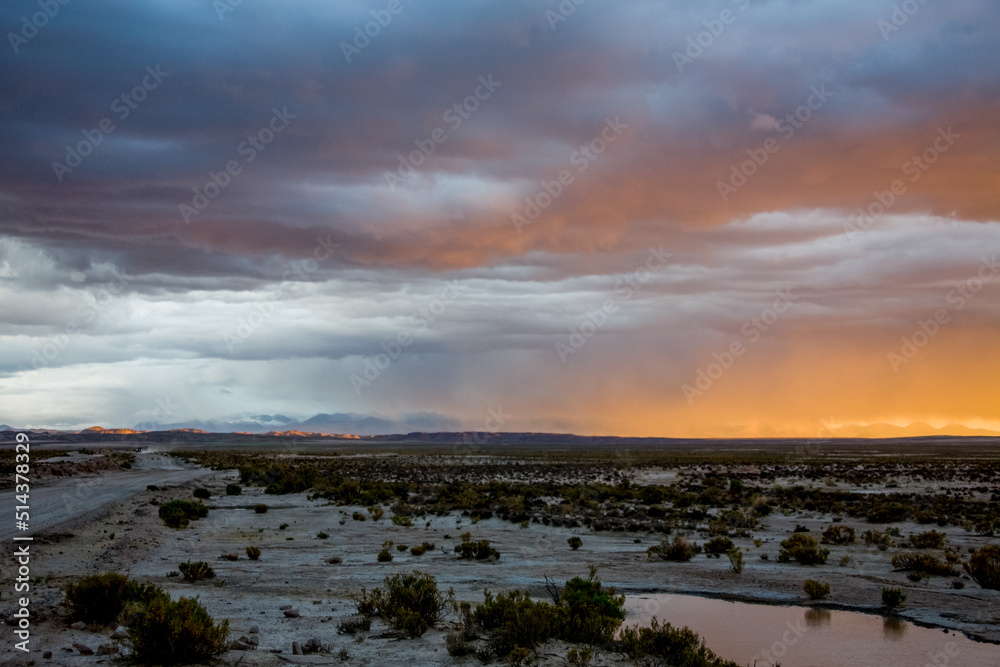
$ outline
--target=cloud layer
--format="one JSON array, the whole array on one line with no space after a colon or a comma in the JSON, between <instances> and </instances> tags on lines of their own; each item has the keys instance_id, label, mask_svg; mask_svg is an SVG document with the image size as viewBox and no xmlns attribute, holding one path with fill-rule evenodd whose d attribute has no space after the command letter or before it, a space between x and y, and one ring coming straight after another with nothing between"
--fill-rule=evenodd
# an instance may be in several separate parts
<instances>
[{"instance_id":1,"label":"cloud layer","mask_svg":"<svg viewBox=\"0 0 1000 667\"><path fill-rule=\"evenodd\" d=\"M437 415L468 428L485 428L492 409L509 416L496 430L546 430L629 435L722 435L732 433L817 434L825 424L948 423L1000 430L997 333L1000 326L1000 156L999 8L987 0L947 3L750 1L678 2L314 2L292 4L187 2L67 4L32 33L38 4L19 0L0 9L9 47L0 61L6 92L0 103L0 421L17 425L72 426L210 421L239 413Z\"/></svg>"}]
</instances>

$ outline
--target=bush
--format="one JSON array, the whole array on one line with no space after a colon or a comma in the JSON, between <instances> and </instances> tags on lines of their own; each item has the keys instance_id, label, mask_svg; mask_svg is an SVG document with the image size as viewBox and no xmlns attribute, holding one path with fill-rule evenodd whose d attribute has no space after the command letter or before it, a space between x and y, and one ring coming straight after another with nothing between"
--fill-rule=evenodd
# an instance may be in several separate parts
<instances>
[{"instance_id":1,"label":"bush","mask_svg":"<svg viewBox=\"0 0 1000 667\"><path fill-rule=\"evenodd\" d=\"M463 632L449 632L446 636L446 648L449 655L453 657L461 657L475 653L474 649L468 642Z\"/></svg>"},{"instance_id":2,"label":"bush","mask_svg":"<svg viewBox=\"0 0 1000 667\"><path fill-rule=\"evenodd\" d=\"M418 556L422 555L428 551L434 549L434 543L425 542L420 545L415 546L410 549L411 555Z\"/></svg>"},{"instance_id":3,"label":"bush","mask_svg":"<svg viewBox=\"0 0 1000 667\"><path fill-rule=\"evenodd\" d=\"M317 533L317 539L321 539L324 540L329 538L328 534L322 531L321 531Z\"/></svg>"},{"instance_id":4,"label":"bush","mask_svg":"<svg viewBox=\"0 0 1000 667\"><path fill-rule=\"evenodd\" d=\"M671 542L665 536L659 545L650 546L646 553L651 561L657 559L681 562L691 560L700 549L696 544L692 544L685 535L676 535Z\"/></svg>"},{"instance_id":5,"label":"bush","mask_svg":"<svg viewBox=\"0 0 1000 667\"><path fill-rule=\"evenodd\" d=\"M245 548L245 552L248 558L253 561L258 561L261 554L261 550L257 547L253 546L249 546Z\"/></svg>"},{"instance_id":6,"label":"bush","mask_svg":"<svg viewBox=\"0 0 1000 667\"><path fill-rule=\"evenodd\" d=\"M490 633L486 654L489 657L503 657L508 655L516 648L532 649L556 634L556 608L546 603L532 601L526 592L514 590L494 596L489 590L484 590L484 603L477 605L472 617L476 624Z\"/></svg>"},{"instance_id":7,"label":"bush","mask_svg":"<svg viewBox=\"0 0 1000 667\"><path fill-rule=\"evenodd\" d=\"M83 577L77 583L69 583L66 587L65 601L71 620L106 625L115 621L129 603L146 603L156 597L167 595L158 587L151 584L140 584L131 580L125 575L111 572Z\"/></svg>"},{"instance_id":8,"label":"bush","mask_svg":"<svg viewBox=\"0 0 1000 667\"><path fill-rule=\"evenodd\" d=\"M360 512L355 511L352 515L352 519L356 521L362 521L362 522L367 520L365 516Z\"/></svg>"},{"instance_id":9,"label":"bush","mask_svg":"<svg viewBox=\"0 0 1000 667\"><path fill-rule=\"evenodd\" d=\"M405 527L412 527L413 525L411 517L407 515L394 514L391 519L393 524L398 526Z\"/></svg>"},{"instance_id":10,"label":"bush","mask_svg":"<svg viewBox=\"0 0 1000 667\"><path fill-rule=\"evenodd\" d=\"M372 517L372 520L377 522L382 518L384 514L384 509L380 506L374 505L367 508L369 513Z\"/></svg>"},{"instance_id":11,"label":"bush","mask_svg":"<svg viewBox=\"0 0 1000 667\"><path fill-rule=\"evenodd\" d=\"M303 655L328 654L332 652L332 647L323 643L319 638L315 637L303 642L301 649Z\"/></svg>"},{"instance_id":12,"label":"bush","mask_svg":"<svg viewBox=\"0 0 1000 667\"><path fill-rule=\"evenodd\" d=\"M901 589L895 588L882 588L881 595L882 605L890 611L894 611L905 603L907 596Z\"/></svg>"},{"instance_id":13,"label":"bush","mask_svg":"<svg viewBox=\"0 0 1000 667\"><path fill-rule=\"evenodd\" d=\"M987 545L973 552L964 568L971 578L984 589L1000 590L1000 545Z\"/></svg>"},{"instance_id":14,"label":"bush","mask_svg":"<svg viewBox=\"0 0 1000 667\"><path fill-rule=\"evenodd\" d=\"M410 574L397 574L384 579L385 589L377 588L370 593L363 591L358 601L358 610L360 614L370 617L378 617L395 629L402 631L411 638L419 637L429 628L441 620L447 599L438 592L436 581L433 576L415 571ZM449 598L453 595L449 590Z\"/></svg>"},{"instance_id":15,"label":"bush","mask_svg":"<svg viewBox=\"0 0 1000 667\"><path fill-rule=\"evenodd\" d=\"M804 583L803 589L810 599L817 600L822 599L829 595L831 591L829 583L822 583L808 578Z\"/></svg>"},{"instance_id":16,"label":"bush","mask_svg":"<svg viewBox=\"0 0 1000 667\"><path fill-rule=\"evenodd\" d=\"M579 536L574 536L567 539L567 541L572 550L578 550L582 545L582 540Z\"/></svg>"},{"instance_id":17,"label":"bush","mask_svg":"<svg viewBox=\"0 0 1000 667\"><path fill-rule=\"evenodd\" d=\"M461 544L455 546L454 551L459 554L460 559L473 559L477 560L500 559L500 553L490 545L489 540L482 540L475 542L466 537Z\"/></svg>"},{"instance_id":18,"label":"bush","mask_svg":"<svg viewBox=\"0 0 1000 667\"><path fill-rule=\"evenodd\" d=\"M655 616L648 627L642 628L636 627L624 629L621 634L620 647L622 652L629 656L634 661L649 665L683 665L687 667L740 667L737 663L725 660L719 657L706 647L702 638L686 627L674 628L668 623L660 624Z\"/></svg>"},{"instance_id":19,"label":"bush","mask_svg":"<svg viewBox=\"0 0 1000 667\"><path fill-rule=\"evenodd\" d=\"M722 554L727 552L735 546L731 539L724 537L714 537L704 544L703 549L707 554Z\"/></svg>"},{"instance_id":20,"label":"bush","mask_svg":"<svg viewBox=\"0 0 1000 667\"><path fill-rule=\"evenodd\" d=\"M866 545L871 546L877 546L880 551L885 551L894 544L889 531L879 531L867 530L861 535Z\"/></svg>"},{"instance_id":21,"label":"bush","mask_svg":"<svg viewBox=\"0 0 1000 667\"><path fill-rule=\"evenodd\" d=\"M958 574L951 564L942 561L929 554L919 553L897 553L892 558L892 565L895 570L902 571L914 571L924 575L954 576Z\"/></svg>"},{"instance_id":22,"label":"bush","mask_svg":"<svg viewBox=\"0 0 1000 667\"><path fill-rule=\"evenodd\" d=\"M561 593L559 603L564 612L558 638L569 642L602 643L611 641L625 617L623 609L625 597L617 595L614 588L604 590L600 581L595 580L593 573L589 579L575 577L566 583Z\"/></svg>"},{"instance_id":23,"label":"bush","mask_svg":"<svg viewBox=\"0 0 1000 667\"><path fill-rule=\"evenodd\" d=\"M266 504L255 504L254 509L255 513L260 514L267 513L269 508Z\"/></svg>"},{"instance_id":24,"label":"bush","mask_svg":"<svg viewBox=\"0 0 1000 667\"><path fill-rule=\"evenodd\" d=\"M214 578L216 575L213 569L207 562L201 561L192 562L188 561L185 563L181 563L177 566L185 581L196 581Z\"/></svg>"},{"instance_id":25,"label":"bush","mask_svg":"<svg viewBox=\"0 0 1000 667\"><path fill-rule=\"evenodd\" d=\"M225 490L227 496L240 495L242 494L242 488L240 485L233 483L228 483Z\"/></svg>"},{"instance_id":26,"label":"bush","mask_svg":"<svg viewBox=\"0 0 1000 667\"><path fill-rule=\"evenodd\" d=\"M355 635L360 632L366 632L370 630L371 624L371 618L361 614L345 617L339 620L336 626L338 634L344 634Z\"/></svg>"},{"instance_id":27,"label":"bush","mask_svg":"<svg viewBox=\"0 0 1000 667\"><path fill-rule=\"evenodd\" d=\"M391 562L393 559L393 554L391 553L391 549L394 543L392 541L388 541L382 544L382 548L377 555L377 562Z\"/></svg>"},{"instance_id":28,"label":"bush","mask_svg":"<svg viewBox=\"0 0 1000 667\"><path fill-rule=\"evenodd\" d=\"M736 574L741 574L743 570L744 566L743 554L742 550L735 546L726 552L730 562L731 570Z\"/></svg>"},{"instance_id":29,"label":"bush","mask_svg":"<svg viewBox=\"0 0 1000 667\"><path fill-rule=\"evenodd\" d=\"M129 606L129 612L133 619L129 632L129 639L132 649L132 656L142 664L182 664L199 663L228 650L228 620L216 625L213 619L195 599L182 598L174 602L166 596L160 596L145 604Z\"/></svg>"},{"instance_id":30,"label":"bush","mask_svg":"<svg viewBox=\"0 0 1000 667\"><path fill-rule=\"evenodd\" d=\"M198 487L193 492L194 497L201 499L207 499L211 497L211 494L208 489Z\"/></svg>"},{"instance_id":31,"label":"bush","mask_svg":"<svg viewBox=\"0 0 1000 667\"><path fill-rule=\"evenodd\" d=\"M855 543L856 539L856 532L853 527L841 525L832 525L823 532L821 542L822 544L845 545L850 545Z\"/></svg>"},{"instance_id":32,"label":"bush","mask_svg":"<svg viewBox=\"0 0 1000 667\"><path fill-rule=\"evenodd\" d=\"M916 549L943 549L947 538L946 534L938 531L931 530L918 534L911 534L909 537L909 547Z\"/></svg>"},{"instance_id":33,"label":"bush","mask_svg":"<svg viewBox=\"0 0 1000 667\"><path fill-rule=\"evenodd\" d=\"M158 514L159 518L169 527L180 529L186 527L190 520L195 520L207 516L208 512L208 508L200 502L197 503L184 500L175 500L163 504L159 507Z\"/></svg>"},{"instance_id":34,"label":"bush","mask_svg":"<svg viewBox=\"0 0 1000 667\"><path fill-rule=\"evenodd\" d=\"M819 548L815 539L802 533L793 533L790 537L781 542L781 548L778 558L779 562L788 562L792 560L804 565L824 564L829 556L829 550Z\"/></svg>"}]
</instances>

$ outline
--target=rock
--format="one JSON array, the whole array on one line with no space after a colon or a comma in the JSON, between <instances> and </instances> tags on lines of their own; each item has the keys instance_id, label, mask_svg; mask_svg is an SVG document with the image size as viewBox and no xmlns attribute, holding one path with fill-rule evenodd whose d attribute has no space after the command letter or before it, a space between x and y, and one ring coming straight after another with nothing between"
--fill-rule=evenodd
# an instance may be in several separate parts
<instances>
[{"instance_id":1,"label":"rock","mask_svg":"<svg viewBox=\"0 0 1000 667\"><path fill-rule=\"evenodd\" d=\"M331 619L328 617L323 617L325 618L321 618L320 621L322 623L326 623L330 621Z\"/></svg>"},{"instance_id":2,"label":"rock","mask_svg":"<svg viewBox=\"0 0 1000 667\"><path fill-rule=\"evenodd\" d=\"M100 645L97 650L97 655L110 655L119 653L119 648L115 645L110 643L106 643Z\"/></svg>"},{"instance_id":3,"label":"rock","mask_svg":"<svg viewBox=\"0 0 1000 667\"><path fill-rule=\"evenodd\" d=\"M253 650L255 647L247 643L240 640L236 640L230 644L230 650L241 650L245 651L249 650Z\"/></svg>"},{"instance_id":4,"label":"rock","mask_svg":"<svg viewBox=\"0 0 1000 667\"><path fill-rule=\"evenodd\" d=\"M87 627L85 623L81 621L78 621L73 623L69 626L73 629L78 630L83 630Z\"/></svg>"},{"instance_id":5,"label":"rock","mask_svg":"<svg viewBox=\"0 0 1000 667\"><path fill-rule=\"evenodd\" d=\"M288 609L283 612L286 618L296 618L300 617L300 612L296 609Z\"/></svg>"},{"instance_id":6,"label":"rock","mask_svg":"<svg viewBox=\"0 0 1000 667\"><path fill-rule=\"evenodd\" d=\"M62 647L61 651L62 650L66 652L71 653L73 652L73 648L69 647Z\"/></svg>"},{"instance_id":7,"label":"rock","mask_svg":"<svg viewBox=\"0 0 1000 667\"><path fill-rule=\"evenodd\" d=\"M43 659L51 659L53 654L52 651L45 651L43 654Z\"/></svg>"},{"instance_id":8,"label":"rock","mask_svg":"<svg viewBox=\"0 0 1000 667\"><path fill-rule=\"evenodd\" d=\"M300 645L298 642L293 642L292 645L292 654L295 655L303 655L302 652Z\"/></svg>"},{"instance_id":9,"label":"rock","mask_svg":"<svg viewBox=\"0 0 1000 667\"><path fill-rule=\"evenodd\" d=\"M253 626L249 629L249 634L259 634L259 629L257 625Z\"/></svg>"},{"instance_id":10,"label":"rock","mask_svg":"<svg viewBox=\"0 0 1000 667\"><path fill-rule=\"evenodd\" d=\"M86 645L79 643L73 643L72 645L81 655L85 655L89 656L94 654L94 651Z\"/></svg>"},{"instance_id":11,"label":"rock","mask_svg":"<svg viewBox=\"0 0 1000 667\"><path fill-rule=\"evenodd\" d=\"M256 648L259 644L259 638L255 636L251 636L249 639L248 643Z\"/></svg>"},{"instance_id":12,"label":"rock","mask_svg":"<svg viewBox=\"0 0 1000 667\"><path fill-rule=\"evenodd\" d=\"M322 600L314 600L311 602L315 605L317 605L322 604Z\"/></svg>"},{"instance_id":13,"label":"rock","mask_svg":"<svg viewBox=\"0 0 1000 667\"><path fill-rule=\"evenodd\" d=\"M292 609L292 605L281 605L283 606L279 606L279 610L283 610L281 611Z\"/></svg>"},{"instance_id":14,"label":"rock","mask_svg":"<svg viewBox=\"0 0 1000 667\"><path fill-rule=\"evenodd\" d=\"M112 634L110 638L119 639L123 639L128 638L128 630L123 626L118 626Z\"/></svg>"}]
</instances>

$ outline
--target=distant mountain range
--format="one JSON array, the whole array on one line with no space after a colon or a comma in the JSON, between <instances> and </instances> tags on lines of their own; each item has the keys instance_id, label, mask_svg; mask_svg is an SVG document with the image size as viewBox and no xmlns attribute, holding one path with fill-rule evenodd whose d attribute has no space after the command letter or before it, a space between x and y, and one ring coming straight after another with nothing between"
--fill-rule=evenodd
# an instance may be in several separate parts
<instances>
[{"instance_id":1,"label":"distant mountain range","mask_svg":"<svg viewBox=\"0 0 1000 667\"><path fill-rule=\"evenodd\" d=\"M417 431L455 431L462 427L458 421L433 413L417 413L407 414L397 419L391 419L353 413L338 413L334 414L319 414L302 421L296 421L284 415L249 414L208 421L188 421L165 424L154 422L145 422L134 425L133 430L154 431L189 429L218 433L249 433L260 434L278 431L297 431L310 433L349 434L366 436L405 433Z\"/></svg>"}]
</instances>

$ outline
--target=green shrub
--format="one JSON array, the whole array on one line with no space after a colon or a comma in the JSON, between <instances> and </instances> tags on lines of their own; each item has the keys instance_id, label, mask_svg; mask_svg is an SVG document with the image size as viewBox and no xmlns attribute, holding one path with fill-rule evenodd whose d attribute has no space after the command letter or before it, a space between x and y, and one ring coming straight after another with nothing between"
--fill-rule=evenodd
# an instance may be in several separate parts
<instances>
[{"instance_id":1,"label":"green shrub","mask_svg":"<svg viewBox=\"0 0 1000 667\"><path fill-rule=\"evenodd\" d=\"M363 513L356 511L352 513L352 519L356 521L366 521L367 519Z\"/></svg>"},{"instance_id":2,"label":"green shrub","mask_svg":"<svg viewBox=\"0 0 1000 667\"><path fill-rule=\"evenodd\" d=\"M320 539L325 540L329 538L328 534L322 531L321 531L317 533L317 539Z\"/></svg>"},{"instance_id":3,"label":"green shrub","mask_svg":"<svg viewBox=\"0 0 1000 667\"><path fill-rule=\"evenodd\" d=\"M393 559L393 554L391 553L391 549L394 543L392 541L388 541L382 544L382 548L377 555L377 562L391 562Z\"/></svg>"},{"instance_id":4,"label":"green shrub","mask_svg":"<svg viewBox=\"0 0 1000 667\"><path fill-rule=\"evenodd\" d=\"M654 616L649 627L627 627L621 632L620 650L639 664L652 665L683 665L687 667L740 667L737 663L722 659L705 646L704 639L686 627L676 629L668 623L661 624Z\"/></svg>"},{"instance_id":5,"label":"green shrub","mask_svg":"<svg viewBox=\"0 0 1000 667\"><path fill-rule=\"evenodd\" d=\"M1000 590L1000 545L987 545L971 553L968 563L964 564L964 568L971 578L984 589Z\"/></svg>"},{"instance_id":6,"label":"green shrub","mask_svg":"<svg viewBox=\"0 0 1000 667\"><path fill-rule=\"evenodd\" d=\"M724 537L714 537L704 544L703 547L704 552L711 554L722 554L727 552L735 546L731 539Z\"/></svg>"},{"instance_id":7,"label":"green shrub","mask_svg":"<svg viewBox=\"0 0 1000 667\"><path fill-rule=\"evenodd\" d=\"M369 513L372 517L372 520L377 522L383 517L384 511L382 507L377 505L374 505L367 508Z\"/></svg>"},{"instance_id":8,"label":"green shrub","mask_svg":"<svg viewBox=\"0 0 1000 667\"><path fill-rule=\"evenodd\" d=\"M811 599L815 600L822 599L829 595L831 591L829 583L822 583L808 578L804 583L803 587L804 591L809 597Z\"/></svg>"},{"instance_id":9,"label":"green shrub","mask_svg":"<svg viewBox=\"0 0 1000 667\"><path fill-rule=\"evenodd\" d=\"M211 494L208 489L199 487L194 490L193 493L194 497L201 499L207 499L211 497Z\"/></svg>"},{"instance_id":10,"label":"green shrub","mask_svg":"<svg viewBox=\"0 0 1000 667\"><path fill-rule=\"evenodd\" d=\"M391 518L392 524L403 527L412 527L413 525L411 517L407 515L394 514Z\"/></svg>"},{"instance_id":11,"label":"green shrub","mask_svg":"<svg viewBox=\"0 0 1000 667\"><path fill-rule=\"evenodd\" d=\"M258 547L254 546L249 546L245 548L245 552L248 558L253 561L258 561L261 555L261 551Z\"/></svg>"},{"instance_id":12,"label":"green shrub","mask_svg":"<svg viewBox=\"0 0 1000 667\"><path fill-rule=\"evenodd\" d=\"M575 536L568 538L567 542L571 548L571 549L575 550L579 549L582 544L582 540L579 536Z\"/></svg>"},{"instance_id":13,"label":"green shrub","mask_svg":"<svg viewBox=\"0 0 1000 667\"><path fill-rule=\"evenodd\" d=\"M734 546L726 552L729 559L732 571L736 574L741 574L743 570L744 566L743 551L739 548Z\"/></svg>"},{"instance_id":14,"label":"green shrub","mask_svg":"<svg viewBox=\"0 0 1000 667\"><path fill-rule=\"evenodd\" d=\"M815 539L803 533L793 533L790 537L781 542L781 548L778 558L779 562L789 562L793 560L804 565L824 564L829 556L829 550L819 548Z\"/></svg>"},{"instance_id":15,"label":"green shrub","mask_svg":"<svg viewBox=\"0 0 1000 667\"><path fill-rule=\"evenodd\" d=\"M867 530L862 534L862 538L867 546L877 546L879 550L884 551L894 545L890 531L879 531Z\"/></svg>"},{"instance_id":16,"label":"green shrub","mask_svg":"<svg viewBox=\"0 0 1000 667\"><path fill-rule=\"evenodd\" d=\"M902 571L913 571L925 575L954 576L958 573L951 564L942 561L929 554L921 553L897 553L892 558L892 565L895 570Z\"/></svg>"},{"instance_id":17,"label":"green shrub","mask_svg":"<svg viewBox=\"0 0 1000 667\"><path fill-rule=\"evenodd\" d=\"M647 550L647 555L650 560L665 560L681 562L691 560L700 549L697 544L692 544L685 535L675 535L672 541L668 541L668 537L664 537L659 545L650 546Z\"/></svg>"},{"instance_id":18,"label":"green shrub","mask_svg":"<svg viewBox=\"0 0 1000 667\"><path fill-rule=\"evenodd\" d=\"M254 510L256 514L263 514L268 512L268 505L264 504L254 504Z\"/></svg>"},{"instance_id":19,"label":"green shrub","mask_svg":"<svg viewBox=\"0 0 1000 667\"><path fill-rule=\"evenodd\" d=\"M410 574L398 574L388 577L384 581L385 589L376 588L370 594L363 590L358 602L358 610L360 614L370 617L378 617L395 629L402 631L411 638L419 637L429 628L441 620L447 599L438 592L436 581L433 576L415 571ZM454 594L449 590L449 599Z\"/></svg>"},{"instance_id":20,"label":"green shrub","mask_svg":"<svg viewBox=\"0 0 1000 667\"><path fill-rule=\"evenodd\" d=\"M147 602L158 596L167 595L160 588L152 584L140 584L130 580L126 575L110 572L102 574L86 576L76 582L67 584L65 591L65 601L71 620L106 625L115 621L129 603Z\"/></svg>"},{"instance_id":21,"label":"green shrub","mask_svg":"<svg viewBox=\"0 0 1000 667\"><path fill-rule=\"evenodd\" d=\"M212 618L196 599L182 598L173 602L167 595L155 598L147 603L130 606L128 612L132 618L129 636L133 658L143 664L182 664L201 663L228 650L228 620L216 625Z\"/></svg>"},{"instance_id":22,"label":"green shrub","mask_svg":"<svg viewBox=\"0 0 1000 667\"><path fill-rule=\"evenodd\" d=\"M885 524L899 522L906 520L910 514L910 510L908 506L898 502L881 502L874 505L868 512L865 519L870 523L876 523Z\"/></svg>"},{"instance_id":23,"label":"green shrub","mask_svg":"<svg viewBox=\"0 0 1000 667\"><path fill-rule=\"evenodd\" d=\"M931 530L918 534L911 534L909 537L909 547L916 549L943 549L946 541L947 535L941 532Z\"/></svg>"},{"instance_id":24,"label":"green shrub","mask_svg":"<svg viewBox=\"0 0 1000 667\"><path fill-rule=\"evenodd\" d=\"M823 532L821 542L822 544L845 545L850 545L855 543L856 539L856 532L853 527L841 525L832 525Z\"/></svg>"},{"instance_id":25,"label":"green shrub","mask_svg":"<svg viewBox=\"0 0 1000 667\"><path fill-rule=\"evenodd\" d=\"M475 623L490 634L487 645L486 656L491 657L503 657L508 655L516 648L533 649L548 639L556 635L557 619L557 609L550 604L532 601L527 593L519 590L498 593L494 596L489 590L484 590L484 602L476 607L471 616Z\"/></svg>"},{"instance_id":26,"label":"green shrub","mask_svg":"<svg viewBox=\"0 0 1000 667\"><path fill-rule=\"evenodd\" d=\"M371 617L359 614L343 618L339 620L336 626L338 634L348 634L353 636L360 632L366 632L370 630L371 624Z\"/></svg>"},{"instance_id":27,"label":"green shrub","mask_svg":"<svg viewBox=\"0 0 1000 667\"><path fill-rule=\"evenodd\" d=\"M488 540L473 541L466 537L461 544L454 546L454 551L459 554L460 559L473 559L477 560L500 559L500 553L490 545Z\"/></svg>"},{"instance_id":28,"label":"green shrub","mask_svg":"<svg viewBox=\"0 0 1000 667\"><path fill-rule=\"evenodd\" d=\"M434 543L425 542L420 545L415 546L410 549L411 555L418 556L422 555L428 551L434 549Z\"/></svg>"},{"instance_id":29,"label":"green shrub","mask_svg":"<svg viewBox=\"0 0 1000 667\"><path fill-rule=\"evenodd\" d=\"M208 508L200 502L197 503L185 500L175 500L163 504L159 507L158 514L160 519L169 527L180 529L186 527L190 520L195 520L207 516L208 512Z\"/></svg>"},{"instance_id":30,"label":"green shrub","mask_svg":"<svg viewBox=\"0 0 1000 667\"><path fill-rule=\"evenodd\" d=\"M225 490L227 496L240 495L242 494L242 487L238 484L232 483L228 483Z\"/></svg>"},{"instance_id":31,"label":"green shrub","mask_svg":"<svg viewBox=\"0 0 1000 667\"><path fill-rule=\"evenodd\" d=\"M625 617L623 609L625 597L617 595L614 588L602 589L602 584L592 576L588 579L577 577L567 581L561 593L559 604L564 613L559 630L559 639L573 643L601 643L611 641Z\"/></svg>"},{"instance_id":32,"label":"green shrub","mask_svg":"<svg viewBox=\"0 0 1000 667\"><path fill-rule=\"evenodd\" d=\"M177 566L185 581L191 581L191 582L214 578L216 575L212 567L207 562L201 561L192 562L188 561L185 563L181 563Z\"/></svg>"},{"instance_id":33,"label":"green shrub","mask_svg":"<svg viewBox=\"0 0 1000 667\"><path fill-rule=\"evenodd\" d=\"M895 588L882 588L881 595L882 605L890 611L894 611L900 607L905 603L907 596L901 589Z\"/></svg>"}]
</instances>

